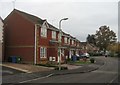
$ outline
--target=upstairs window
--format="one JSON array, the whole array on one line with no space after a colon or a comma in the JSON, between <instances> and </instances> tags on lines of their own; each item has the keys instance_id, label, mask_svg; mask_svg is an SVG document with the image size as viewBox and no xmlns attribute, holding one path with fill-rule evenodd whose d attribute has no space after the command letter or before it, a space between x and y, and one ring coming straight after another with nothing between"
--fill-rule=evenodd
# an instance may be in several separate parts
<instances>
[{"instance_id":1,"label":"upstairs window","mask_svg":"<svg viewBox=\"0 0 120 85\"><path fill-rule=\"evenodd\" d=\"M64 42L67 43L67 37L64 37Z\"/></svg>"},{"instance_id":2,"label":"upstairs window","mask_svg":"<svg viewBox=\"0 0 120 85\"><path fill-rule=\"evenodd\" d=\"M56 31L52 31L52 39L56 39Z\"/></svg>"},{"instance_id":3,"label":"upstairs window","mask_svg":"<svg viewBox=\"0 0 120 85\"><path fill-rule=\"evenodd\" d=\"M72 46L74 44L74 40L72 40Z\"/></svg>"},{"instance_id":4,"label":"upstairs window","mask_svg":"<svg viewBox=\"0 0 120 85\"><path fill-rule=\"evenodd\" d=\"M78 48L79 47L79 43L77 43Z\"/></svg>"},{"instance_id":5,"label":"upstairs window","mask_svg":"<svg viewBox=\"0 0 120 85\"><path fill-rule=\"evenodd\" d=\"M43 37L47 37L47 29L45 25L43 27L42 25L41 32L41 36Z\"/></svg>"}]
</instances>

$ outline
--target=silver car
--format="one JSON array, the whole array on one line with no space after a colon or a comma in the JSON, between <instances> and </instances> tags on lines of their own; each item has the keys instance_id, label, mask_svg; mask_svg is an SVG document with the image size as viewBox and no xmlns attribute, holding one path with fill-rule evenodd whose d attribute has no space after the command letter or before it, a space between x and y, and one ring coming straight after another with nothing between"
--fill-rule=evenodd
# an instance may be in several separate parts
<instances>
[{"instance_id":1,"label":"silver car","mask_svg":"<svg viewBox=\"0 0 120 85\"><path fill-rule=\"evenodd\" d=\"M88 53L84 53L80 56L83 58L89 58L90 56Z\"/></svg>"}]
</instances>

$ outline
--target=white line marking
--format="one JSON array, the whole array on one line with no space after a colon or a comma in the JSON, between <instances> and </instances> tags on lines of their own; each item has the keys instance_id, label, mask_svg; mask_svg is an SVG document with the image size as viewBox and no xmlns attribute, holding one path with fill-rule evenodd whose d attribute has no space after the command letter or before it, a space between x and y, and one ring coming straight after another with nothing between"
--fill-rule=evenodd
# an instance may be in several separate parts
<instances>
[{"instance_id":1,"label":"white line marking","mask_svg":"<svg viewBox=\"0 0 120 85\"><path fill-rule=\"evenodd\" d=\"M24 83L37 80L47 78L53 75L54 74L49 74L49 75L42 77L37 78L29 80L27 80L19 82L20 83Z\"/></svg>"},{"instance_id":2,"label":"white line marking","mask_svg":"<svg viewBox=\"0 0 120 85\"><path fill-rule=\"evenodd\" d=\"M118 75L114 77L110 82L110 83L114 83L113 82L118 76Z\"/></svg>"}]
</instances>

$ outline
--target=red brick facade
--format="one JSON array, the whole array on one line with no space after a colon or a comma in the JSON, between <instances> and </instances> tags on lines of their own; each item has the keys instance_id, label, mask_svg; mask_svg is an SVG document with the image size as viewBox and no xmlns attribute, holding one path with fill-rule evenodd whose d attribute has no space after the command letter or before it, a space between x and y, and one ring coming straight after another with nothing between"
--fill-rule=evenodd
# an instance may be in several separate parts
<instances>
[{"instance_id":1,"label":"red brick facade","mask_svg":"<svg viewBox=\"0 0 120 85\"><path fill-rule=\"evenodd\" d=\"M66 58L66 56L70 58L71 54L70 54L71 52L69 51L73 50L73 54L75 55L76 51L77 50L75 49L80 50L80 46L77 46L76 42L78 42L79 45L80 43L77 39L72 37L69 35L65 33L64 32L61 41L62 41L61 45L58 41L58 39L59 29L51 25L45 20L43 20L32 15L19 11L15 9L10 14L4 21L5 21L5 31L4 29L5 34L4 39L5 37L5 60L7 61L9 56L19 56L22 58L22 62L27 63L32 63L36 64L43 63L47 63L50 59L50 57L54 57L55 59L54 63L55 61L57 64L58 60L59 53L58 50L60 45L61 47L60 46L61 52L61 61L64 62ZM42 37L41 34L42 26L45 26L47 29L47 35L46 37ZM52 31L56 32L56 39L52 39ZM64 39L67 35L67 42L66 44ZM44 57L41 57L41 55L44 55L43 49L46 53ZM74 40L74 44L72 46L72 40ZM70 45L68 42L69 41L68 39L70 39ZM37 28L34 27L37 25ZM35 30L36 28L36 32Z\"/></svg>"}]
</instances>

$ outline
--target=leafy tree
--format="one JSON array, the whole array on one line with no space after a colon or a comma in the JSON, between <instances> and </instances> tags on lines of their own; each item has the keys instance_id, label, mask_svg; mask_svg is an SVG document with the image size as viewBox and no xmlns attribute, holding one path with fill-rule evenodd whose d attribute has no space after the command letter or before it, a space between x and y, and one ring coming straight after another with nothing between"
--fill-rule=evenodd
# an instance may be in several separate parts
<instances>
[{"instance_id":1,"label":"leafy tree","mask_svg":"<svg viewBox=\"0 0 120 85\"><path fill-rule=\"evenodd\" d=\"M106 50L107 47L111 44L115 42L116 42L117 38L116 40L116 33L113 32L113 30L110 30L109 27L105 26L101 26L98 31L97 30L95 36L96 44L99 48L100 47L101 50Z\"/></svg>"},{"instance_id":2,"label":"leafy tree","mask_svg":"<svg viewBox=\"0 0 120 85\"><path fill-rule=\"evenodd\" d=\"M96 45L95 36L96 35L91 34L93 35L88 34L87 41L88 43L92 43L92 44Z\"/></svg>"},{"instance_id":3,"label":"leafy tree","mask_svg":"<svg viewBox=\"0 0 120 85\"><path fill-rule=\"evenodd\" d=\"M110 55L113 56L117 56L120 57L120 43L118 42L115 43L111 44L107 47L108 52L109 51L110 51ZM116 55L116 54L117 54L118 55Z\"/></svg>"},{"instance_id":4,"label":"leafy tree","mask_svg":"<svg viewBox=\"0 0 120 85\"><path fill-rule=\"evenodd\" d=\"M107 50L114 52L118 52L118 43L112 43L114 44L110 44L107 48Z\"/></svg>"}]
</instances>

